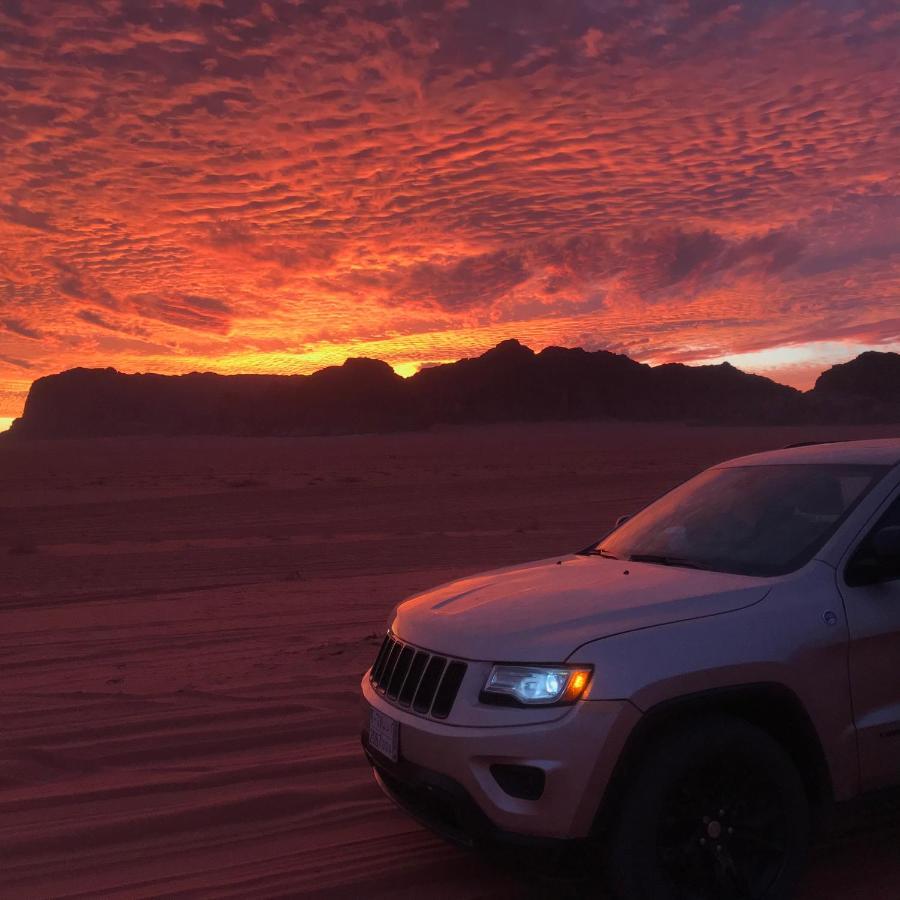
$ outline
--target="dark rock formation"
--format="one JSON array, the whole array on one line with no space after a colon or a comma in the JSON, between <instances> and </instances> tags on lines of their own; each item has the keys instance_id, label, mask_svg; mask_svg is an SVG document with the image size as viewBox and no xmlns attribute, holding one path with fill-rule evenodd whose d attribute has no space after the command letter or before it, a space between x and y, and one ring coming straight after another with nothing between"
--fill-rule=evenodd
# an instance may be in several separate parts
<instances>
[{"instance_id":1,"label":"dark rock formation","mask_svg":"<svg viewBox=\"0 0 900 900\"><path fill-rule=\"evenodd\" d=\"M445 423L596 419L631 421L687 421L701 423L772 423L900 420L900 354L867 353L820 376L813 391L806 394L763 377L743 372L726 363L718 366L644 365L616 353L549 347L538 353L510 339L478 357L425 369L408 379L399 378L385 362L356 358L307 376L225 376L211 373L165 376L150 374L125 375L111 369L76 369L39 379L32 386L22 418L13 423L10 437L58 437L148 434L325 434L404 430Z\"/></svg>"},{"instance_id":2,"label":"dark rock formation","mask_svg":"<svg viewBox=\"0 0 900 900\"><path fill-rule=\"evenodd\" d=\"M853 422L900 422L900 353L868 351L845 363L834 365L820 375L808 397L820 416L827 412L839 420Z\"/></svg>"}]
</instances>

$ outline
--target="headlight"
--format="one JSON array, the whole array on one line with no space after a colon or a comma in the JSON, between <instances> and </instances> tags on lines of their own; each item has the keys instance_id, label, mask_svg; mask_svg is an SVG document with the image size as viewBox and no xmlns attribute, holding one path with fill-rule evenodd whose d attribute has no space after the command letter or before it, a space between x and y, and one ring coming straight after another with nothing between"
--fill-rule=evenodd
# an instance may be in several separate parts
<instances>
[{"instance_id":1,"label":"headlight","mask_svg":"<svg viewBox=\"0 0 900 900\"><path fill-rule=\"evenodd\" d=\"M590 667L501 665L494 665L483 691L487 702L507 700L528 705L547 705L573 702L581 697L589 682L591 675Z\"/></svg>"}]
</instances>

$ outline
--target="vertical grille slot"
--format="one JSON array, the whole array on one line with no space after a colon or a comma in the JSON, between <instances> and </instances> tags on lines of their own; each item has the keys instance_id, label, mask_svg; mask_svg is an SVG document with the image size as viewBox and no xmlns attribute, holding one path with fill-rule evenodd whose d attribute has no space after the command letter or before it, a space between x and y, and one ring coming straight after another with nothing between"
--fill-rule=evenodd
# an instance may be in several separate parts
<instances>
[{"instance_id":1,"label":"vertical grille slot","mask_svg":"<svg viewBox=\"0 0 900 900\"><path fill-rule=\"evenodd\" d=\"M378 685L379 689L386 690L394 670L401 648L400 643L395 640L388 654Z\"/></svg>"},{"instance_id":2,"label":"vertical grille slot","mask_svg":"<svg viewBox=\"0 0 900 900\"><path fill-rule=\"evenodd\" d=\"M416 712L427 714L430 709L438 686L446 664L446 659L438 656L432 656L426 668L413 702L413 708Z\"/></svg>"},{"instance_id":3,"label":"vertical grille slot","mask_svg":"<svg viewBox=\"0 0 900 900\"><path fill-rule=\"evenodd\" d=\"M425 669L430 654L423 651L417 651L412 662L405 682L398 696L398 703L403 706L409 706L415 693Z\"/></svg>"},{"instance_id":4,"label":"vertical grille slot","mask_svg":"<svg viewBox=\"0 0 900 900\"><path fill-rule=\"evenodd\" d=\"M390 651L393 641L390 635L386 635L382 643L371 672L371 679L373 683L377 685L385 664L386 659Z\"/></svg>"},{"instance_id":5,"label":"vertical grille slot","mask_svg":"<svg viewBox=\"0 0 900 900\"><path fill-rule=\"evenodd\" d=\"M401 687L408 673L414 652L413 648L409 646L403 646L397 659L397 662L388 685L386 692L389 698L394 699L397 697Z\"/></svg>"},{"instance_id":6,"label":"vertical grille slot","mask_svg":"<svg viewBox=\"0 0 900 900\"><path fill-rule=\"evenodd\" d=\"M451 661L447 667L436 693L430 713L437 718L446 718L449 714L455 700L467 668L467 664L457 661Z\"/></svg>"}]
</instances>

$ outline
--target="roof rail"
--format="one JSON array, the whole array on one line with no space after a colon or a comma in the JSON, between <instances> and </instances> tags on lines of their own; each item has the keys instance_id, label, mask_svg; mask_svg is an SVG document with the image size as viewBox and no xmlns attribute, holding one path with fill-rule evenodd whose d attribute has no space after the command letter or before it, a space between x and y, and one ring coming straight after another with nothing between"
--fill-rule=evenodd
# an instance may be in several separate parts
<instances>
[{"instance_id":1,"label":"roof rail","mask_svg":"<svg viewBox=\"0 0 900 900\"><path fill-rule=\"evenodd\" d=\"M846 442L848 441L845 439L830 439L826 440L815 440L803 441L792 443L781 448L782 449L790 449L827 444Z\"/></svg>"}]
</instances>

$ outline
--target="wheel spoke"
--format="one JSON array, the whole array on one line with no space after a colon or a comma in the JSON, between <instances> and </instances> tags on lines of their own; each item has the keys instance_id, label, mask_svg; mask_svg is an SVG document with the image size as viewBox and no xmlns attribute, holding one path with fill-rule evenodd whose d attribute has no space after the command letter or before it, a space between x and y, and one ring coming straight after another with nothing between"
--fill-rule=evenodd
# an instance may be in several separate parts
<instances>
[{"instance_id":1,"label":"wheel spoke","mask_svg":"<svg viewBox=\"0 0 900 900\"><path fill-rule=\"evenodd\" d=\"M725 854L721 864L726 872L734 900L752 900L751 888L744 872L736 867L731 854Z\"/></svg>"}]
</instances>

